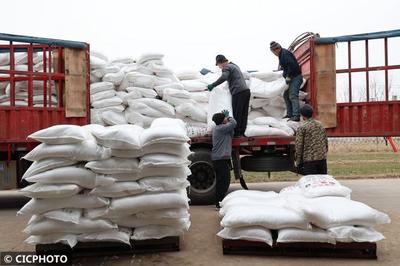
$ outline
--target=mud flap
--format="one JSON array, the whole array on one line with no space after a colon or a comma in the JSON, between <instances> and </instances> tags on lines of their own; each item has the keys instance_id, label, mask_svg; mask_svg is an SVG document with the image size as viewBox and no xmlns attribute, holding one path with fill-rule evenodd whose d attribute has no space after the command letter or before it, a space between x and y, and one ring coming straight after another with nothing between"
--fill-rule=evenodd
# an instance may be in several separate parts
<instances>
[{"instance_id":1,"label":"mud flap","mask_svg":"<svg viewBox=\"0 0 400 266\"><path fill-rule=\"evenodd\" d=\"M232 151L232 158L234 175L236 180L239 180L242 187L242 188L247 190L248 188L244 179L242 175L241 169L240 158L240 153L239 148L234 148Z\"/></svg>"}]
</instances>

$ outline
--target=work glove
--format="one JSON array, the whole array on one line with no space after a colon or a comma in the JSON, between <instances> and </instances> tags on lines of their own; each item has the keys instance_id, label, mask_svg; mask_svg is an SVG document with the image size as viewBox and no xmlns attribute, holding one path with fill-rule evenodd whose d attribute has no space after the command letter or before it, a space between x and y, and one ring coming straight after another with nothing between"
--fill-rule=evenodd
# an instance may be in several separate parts
<instances>
[{"instance_id":1,"label":"work glove","mask_svg":"<svg viewBox=\"0 0 400 266\"><path fill-rule=\"evenodd\" d=\"M290 77L286 77L285 80L286 84L289 84L291 80L291 78Z\"/></svg>"},{"instance_id":2,"label":"work glove","mask_svg":"<svg viewBox=\"0 0 400 266\"><path fill-rule=\"evenodd\" d=\"M221 111L222 115L223 113L225 117L229 117L229 111L225 109Z\"/></svg>"},{"instance_id":3,"label":"work glove","mask_svg":"<svg viewBox=\"0 0 400 266\"><path fill-rule=\"evenodd\" d=\"M207 89L211 92L213 90L214 86L211 84L207 86Z\"/></svg>"}]
</instances>

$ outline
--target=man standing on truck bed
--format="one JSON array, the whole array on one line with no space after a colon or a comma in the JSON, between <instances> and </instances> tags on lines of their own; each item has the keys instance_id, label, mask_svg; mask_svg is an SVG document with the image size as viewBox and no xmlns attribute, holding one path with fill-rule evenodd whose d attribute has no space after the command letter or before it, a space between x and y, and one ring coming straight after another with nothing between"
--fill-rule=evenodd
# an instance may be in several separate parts
<instances>
[{"instance_id":1,"label":"man standing on truck bed","mask_svg":"<svg viewBox=\"0 0 400 266\"><path fill-rule=\"evenodd\" d=\"M279 59L279 64L281 69L283 69L283 76L285 80L289 87L284 93L284 99L286 104L287 114L284 118L289 118L293 121L300 121L299 106L299 92L303 79L300 67L295 57L291 52L286 49L282 48L280 44L276 42L272 41L270 44L270 49Z\"/></svg>"},{"instance_id":2,"label":"man standing on truck bed","mask_svg":"<svg viewBox=\"0 0 400 266\"><path fill-rule=\"evenodd\" d=\"M235 119L229 116L229 112L226 110L224 110L220 113L215 113L212 118L216 125L213 129L212 136L212 141L213 145L212 150L211 157L216 175L216 208L220 208L219 202L222 201L229 187L230 181L230 171L231 161L230 163L232 148L232 139L236 123Z\"/></svg>"},{"instance_id":3,"label":"man standing on truck bed","mask_svg":"<svg viewBox=\"0 0 400 266\"><path fill-rule=\"evenodd\" d=\"M305 122L300 125L296 132L295 151L296 165L298 169L298 173L303 175L316 174L327 174L327 163L326 161L328 149L328 141L325 128L323 126L320 122L312 118L313 113L313 109L310 105L306 104L299 110Z\"/></svg>"},{"instance_id":4,"label":"man standing on truck bed","mask_svg":"<svg viewBox=\"0 0 400 266\"><path fill-rule=\"evenodd\" d=\"M233 116L237 122L237 125L235 129L234 135L238 137L244 135L247 125L249 104L250 96L250 90L247 86L244 78L242 73L240 69L237 65L233 63L228 61L224 55L216 55L216 65L222 70L222 74L220 78L216 81L208 86L208 90L211 91L216 87L226 81L228 81L230 93L232 94L232 102Z\"/></svg>"}]
</instances>

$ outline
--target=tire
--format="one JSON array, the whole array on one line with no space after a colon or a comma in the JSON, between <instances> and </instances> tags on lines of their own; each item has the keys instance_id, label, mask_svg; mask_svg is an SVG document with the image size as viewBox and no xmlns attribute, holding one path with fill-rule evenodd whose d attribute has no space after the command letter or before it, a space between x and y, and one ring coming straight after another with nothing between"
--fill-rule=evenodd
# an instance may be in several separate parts
<instances>
[{"instance_id":1,"label":"tire","mask_svg":"<svg viewBox=\"0 0 400 266\"><path fill-rule=\"evenodd\" d=\"M199 148L194 150L193 149L193 154L188 157L191 162L189 167L192 173L188 178L191 185L189 189L189 196L192 205L208 205L215 204L216 196L216 182L215 173L212 162L211 157L211 150L204 148Z\"/></svg>"},{"instance_id":2,"label":"tire","mask_svg":"<svg viewBox=\"0 0 400 266\"><path fill-rule=\"evenodd\" d=\"M241 158L241 166L243 170L253 172L264 172L285 171L293 171L294 168L293 161L290 156L246 156Z\"/></svg>"}]
</instances>

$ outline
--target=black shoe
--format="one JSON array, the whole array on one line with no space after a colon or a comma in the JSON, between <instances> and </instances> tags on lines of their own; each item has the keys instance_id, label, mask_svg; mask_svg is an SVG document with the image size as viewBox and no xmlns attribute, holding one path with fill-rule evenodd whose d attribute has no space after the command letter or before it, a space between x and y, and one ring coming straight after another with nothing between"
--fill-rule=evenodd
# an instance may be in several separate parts
<instances>
[{"instance_id":1,"label":"black shoe","mask_svg":"<svg viewBox=\"0 0 400 266\"><path fill-rule=\"evenodd\" d=\"M300 121L300 117L291 117L290 120L291 121L299 122Z\"/></svg>"},{"instance_id":2,"label":"black shoe","mask_svg":"<svg viewBox=\"0 0 400 266\"><path fill-rule=\"evenodd\" d=\"M283 117L283 119L290 118L292 118L288 115L287 115Z\"/></svg>"}]
</instances>

